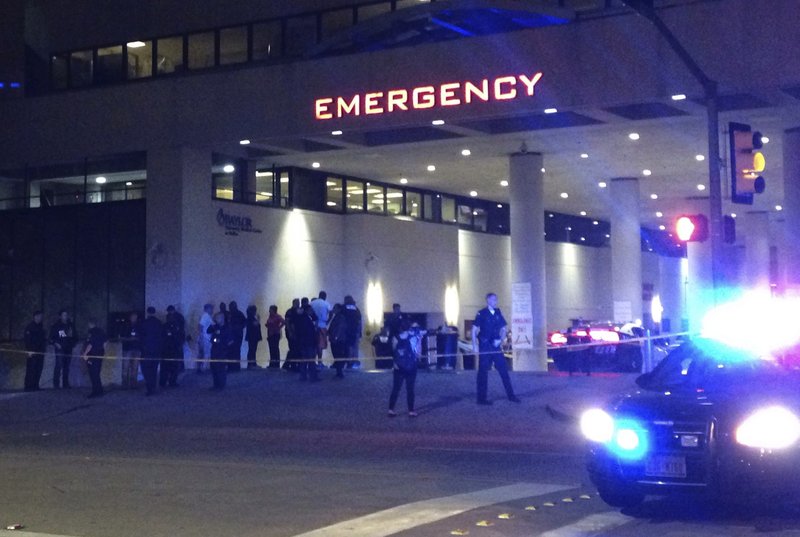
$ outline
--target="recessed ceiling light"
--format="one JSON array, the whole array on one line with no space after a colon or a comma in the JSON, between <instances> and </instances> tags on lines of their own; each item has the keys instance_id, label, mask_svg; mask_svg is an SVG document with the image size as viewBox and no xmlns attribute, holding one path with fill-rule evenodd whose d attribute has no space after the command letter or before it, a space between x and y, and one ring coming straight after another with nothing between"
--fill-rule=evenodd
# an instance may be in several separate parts
<instances>
[{"instance_id":1,"label":"recessed ceiling light","mask_svg":"<svg viewBox=\"0 0 800 537\"><path fill-rule=\"evenodd\" d=\"M590 156L586 153L582 153L580 156L580 158L584 159L588 159L589 157Z\"/></svg>"},{"instance_id":2,"label":"recessed ceiling light","mask_svg":"<svg viewBox=\"0 0 800 537\"><path fill-rule=\"evenodd\" d=\"M96 176L95 182L98 184L103 184L107 182L107 178L103 176L98 176L97 178Z\"/></svg>"},{"instance_id":3,"label":"recessed ceiling light","mask_svg":"<svg viewBox=\"0 0 800 537\"><path fill-rule=\"evenodd\" d=\"M427 171L430 172L434 172L436 170L436 166L434 165L428 165L427 167Z\"/></svg>"},{"instance_id":4,"label":"recessed ceiling light","mask_svg":"<svg viewBox=\"0 0 800 537\"><path fill-rule=\"evenodd\" d=\"M567 226L565 229L568 231L572 231L572 227L571 226Z\"/></svg>"},{"instance_id":5,"label":"recessed ceiling light","mask_svg":"<svg viewBox=\"0 0 800 537\"><path fill-rule=\"evenodd\" d=\"M663 212L659 211L658 210L655 214L657 218L662 218L663 216Z\"/></svg>"},{"instance_id":6,"label":"recessed ceiling light","mask_svg":"<svg viewBox=\"0 0 800 537\"><path fill-rule=\"evenodd\" d=\"M633 132L628 135L629 139L635 141L640 139L640 135L638 133L634 132Z\"/></svg>"},{"instance_id":7,"label":"recessed ceiling light","mask_svg":"<svg viewBox=\"0 0 800 537\"><path fill-rule=\"evenodd\" d=\"M732 213L730 214L731 218L737 218L737 214L736 213Z\"/></svg>"},{"instance_id":8,"label":"recessed ceiling light","mask_svg":"<svg viewBox=\"0 0 800 537\"><path fill-rule=\"evenodd\" d=\"M581 237L580 239L581 241L585 241L586 240L585 237Z\"/></svg>"},{"instance_id":9,"label":"recessed ceiling light","mask_svg":"<svg viewBox=\"0 0 800 537\"><path fill-rule=\"evenodd\" d=\"M587 212L585 211L580 211L580 215L582 216L586 216L587 214Z\"/></svg>"},{"instance_id":10,"label":"recessed ceiling light","mask_svg":"<svg viewBox=\"0 0 800 537\"><path fill-rule=\"evenodd\" d=\"M557 108L546 108L548 109L544 109L544 113L547 114L554 114L558 112Z\"/></svg>"},{"instance_id":11,"label":"recessed ceiling light","mask_svg":"<svg viewBox=\"0 0 800 537\"><path fill-rule=\"evenodd\" d=\"M775 210L778 211L782 211L782 209L783 209L781 205L775 205Z\"/></svg>"},{"instance_id":12,"label":"recessed ceiling light","mask_svg":"<svg viewBox=\"0 0 800 537\"><path fill-rule=\"evenodd\" d=\"M606 234L605 236L606 238L610 238L610 234Z\"/></svg>"},{"instance_id":13,"label":"recessed ceiling light","mask_svg":"<svg viewBox=\"0 0 800 537\"><path fill-rule=\"evenodd\" d=\"M242 145L248 145L252 142L248 139L242 139L244 140L240 140L239 144Z\"/></svg>"},{"instance_id":14,"label":"recessed ceiling light","mask_svg":"<svg viewBox=\"0 0 800 537\"><path fill-rule=\"evenodd\" d=\"M541 173L546 173L546 168L542 167L541 169Z\"/></svg>"},{"instance_id":15,"label":"recessed ceiling light","mask_svg":"<svg viewBox=\"0 0 800 537\"><path fill-rule=\"evenodd\" d=\"M659 229L663 231L666 230L666 229L665 225L659 225Z\"/></svg>"},{"instance_id":16,"label":"recessed ceiling light","mask_svg":"<svg viewBox=\"0 0 800 537\"><path fill-rule=\"evenodd\" d=\"M328 201L327 204L329 206L336 206L337 204L336 202L332 201Z\"/></svg>"},{"instance_id":17,"label":"recessed ceiling light","mask_svg":"<svg viewBox=\"0 0 800 537\"><path fill-rule=\"evenodd\" d=\"M656 200L658 199L658 195L654 193L650 195L650 197L652 200Z\"/></svg>"},{"instance_id":18,"label":"recessed ceiling light","mask_svg":"<svg viewBox=\"0 0 800 537\"><path fill-rule=\"evenodd\" d=\"M685 94L675 94L671 96L671 99L674 101L681 101L686 99L687 98Z\"/></svg>"},{"instance_id":19,"label":"recessed ceiling light","mask_svg":"<svg viewBox=\"0 0 800 537\"><path fill-rule=\"evenodd\" d=\"M127 43L127 47L130 48L141 48L146 46L146 43L145 43L141 41L133 41Z\"/></svg>"},{"instance_id":20,"label":"recessed ceiling light","mask_svg":"<svg viewBox=\"0 0 800 537\"><path fill-rule=\"evenodd\" d=\"M695 157L695 159L699 162L701 162L705 160L705 156L701 154L697 154Z\"/></svg>"},{"instance_id":21,"label":"recessed ceiling light","mask_svg":"<svg viewBox=\"0 0 800 537\"><path fill-rule=\"evenodd\" d=\"M461 151L461 155L466 157L471 155L471 151L468 149L464 149Z\"/></svg>"},{"instance_id":22,"label":"recessed ceiling light","mask_svg":"<svg viewBox=\"0 0 800 537\"><path fill-rule=\"evenodd\" d=\"M400 181L401 184L406 184L408 183L408 179L406 178L401 178Z\"/></svg>"},{"instance_id":23,"label":"recessed ceiling light","mask_svg":"<svg viewBox=\"0 0 800 537\"><path fill-rule=\"evenodd\" d=\"M500 184L503 187L507 187L509 184L510 183L506 180L502 180L501 179Z\"/></svg>"},{"instance_id":24,"label":"recessed ceiling light","mask_svg":"<svg viewBox=\"0 0 800 537\"><path fill-rule=\"evenodd\" d=\"M133 182L129 181L127 181L126 184L126 186L133 186Z\"/></svg>"},{"instance_id":25,"label":"recessed ceiling light","mask_svg":"<svg viewBox=\"0 0 800 537\"><path fill-rule=\"evenodd\" d=\"M769 143L770 139L768 138L770 137L764 136L761 137L761 141L764 145L765 144Z\"/></svg>"},{"instance_id":26,"label":"recessed ceiling light","mask_svg":"<svg viewBox=\"0 0 800 537\"><path fill-rule=\"evenodd\" d=\"M312 164L312 168L318 168L322 165L318 162L313 162Z\"/></svg>"},{"instance_id":27,"label":"recessed ceiling light","mask_svg":"<svg viewBox=\"0 0 800 537\"><path fill-rule=\"evenodd\" d=\"M335 131L331 131L331 135L335 136L339 136L343 134L343 131L339 130L333 130Z\"/></svg>"},{"instance_id":28,"label":"recessed ceiling light","mask_svg":"<svg viewBox=\"0 0 800 537\"><path fill-rule=\"evenodd\" d=\"M226 173L233 173L235 170L235 166L231 164L227 164L223 166L223 172Z\"/></svg>"},{"instance_id":29,"label":"recessed ceiling light","mask_svg":"<svg viewBox=\"0 0 800 537\"><path fill-rule=\"evenodd\" d=\"M445 123L445 121L440 119L438 120L434 120L430 123L432 123L432 125L437 126L444 125Z\"/></svg>"},{"instance_id":30,"label":"recessed ceiling light","mask_svg":"<svg viewBox=\"0 0 800 537\"><path fill-rule=\"evenodd\" d=\"M599 221L595 220L591 223L596 226L599 225Z\"/></svg>"},{"instance_id":31,"label":"recessed ceiling light","mask_svg":"<svg viewBox=\"0 0 800 537\"><path fill-rule=\"evenodd\" d=\"M468 194L472 197L477 197L478 193L477 191L473 190Z\"/></svg>"},{"instance_id":32,"label":"recessed ceiling light","mask_svg":"<svg viewBox=\"0 0 800 537\"><path fill-rule=\"evenodd\" d=\"M569 195L567 192L562 192L560 195L561 198L566 199L570 196Z\"/></svg>"},{"instance_id":33,"label":"recessed ceiling light","mask_svg":"<svg viewBox=\"0 0 800 537\"><path fill-rule=\"evenodd\" d=\"M554 216L554 214L553 213L549 213L548 216L549 218L553 218Z\"/></svg>"},{"instance_id":34,"label":"recessed ceiling light","mask_svg":"<svg viewBox=\"0 0 800 537\"><path fill-rule=\"evenodd\" d=\"M698 190L700 191L704 191L706 189L706 185L702 184L698 184L697 187Z\"/></svg>"},{"instance_id":35,"label":"recessed ceiling light","mask_svg":"<svg viewBox=\"0 0 800 537\"><path fill-rule=\"evenodd\" d=\"M603 181L599 181L601 182L598 182L598 187L601 188L605 188L607 187L607 183Z\"/></svg>"},{"instance_id":36,"label":"recessed ceiling light","mask_svg":"<svg viewBox=\"0 0 800 537\"><path fill-rule=\"evenodd\" d=\"M501 204L497 204L497 208L503 208L503 205Z\"/></svg>"},{"instance_id":37,"label":"recessed ceiling light","mask_svg":"<svg viewBox=\"0 0 800 537\"><path fill-rule=\"evenodd\" d=\"M650 169L644 169L642 172L643 175L645 176L649 176L653 173L652 172Z\"/></svg>"}]
</instances>

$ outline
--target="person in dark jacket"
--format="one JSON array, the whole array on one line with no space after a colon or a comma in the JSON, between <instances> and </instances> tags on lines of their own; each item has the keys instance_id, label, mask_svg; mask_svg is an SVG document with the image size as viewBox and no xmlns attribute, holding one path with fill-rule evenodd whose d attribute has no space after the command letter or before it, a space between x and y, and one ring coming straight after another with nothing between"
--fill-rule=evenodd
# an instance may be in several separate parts
<instances>
[{"instance_id":1,"label":"person in dark jacket","mask_svg":"<svg viewBox=\"0 0 800 537\"><path fill-rule=\"evenodd\" d=\"M25 349L28 354L26 365L26 371L24 383L24 391L36 391L40 389L40 381L44 363L44 354L46 350L47 339L45 330L43 324L43 315L41 311L36 311L33 315L33 320L25 329L24 337Z\"/></svg>"},{"instance_id":2,"label":"person in dark jacket","mask_svg":"<svg viewBox=\"0 0 800 537\"><path fill-rule=\"evenodd\" d=\"M316 319L312 309L307 298L303 298L300 307L296 312L294 317L295 335L298 352L298 356L300 376L300 380L304 381L308 380L315 381L319 380L316 363L317 341Z\"/></svg>"},{"instance_id":3,"label":"person in dark jacket","mask_svg":"<svg viewBox=\"0 0 800 537\"><path fill-rule=\"evenodd\" d=\"M288 347L288 349L285 362L284 361L283 369L293 371L297 371L297 364L296 360L298 356L298 347L295 336L294 322L296 313L300 306L300 299L296 298L292 300L292 307L286 311L284 316L285 326L285 331Z\"/></svg>"},{"instance_id":4,"label":"person in dark jacket","mask_svg":"<svg viewBox=\"0 0 800 537\"><path fill-rule=\"evenodd\" d=\"M177 380L183 358L183 347L185 339L185 321L182 315L180 315L171 304L167 309L167 316L163 326L163 350L160 363L159 384L162 387L178 387Z\"/></svg>"},{"instance_id":5,"label":"person in dark jacket","mask_svg":"<svg viewBox=\"0 0 800 537\"><path fill-rule=\"evenodd\" d=\"M257 308L254 304L247 307L245 338L248 344L247 365L247 369L258 369L256 354L259 342L263 339L261 330L260 317L257 312Z\"/></svg>"},{"instance_id":6,"label":"person in dark jacket","mask_svg":"<svg viewBox=\"0 0 800 537\"><path fill-rule=\"evenodd\" d=\"M415 382L417 374L417 351L414 347L411 336L409 332L410 324L407 320L403 319L397 329L397 335L392 339L393 355L393 384L389 402L389 418L397 415L394 409L403 383L406 385L407 407L409 417L416 417L415 404Z\"/></svg>"},{"instance_id":7,"label":"person in dark jacket","mask_svg":"<svg viewBox=\"0 0 800 537\"><path fill-rule=\"evenodd\" d=\"M351 359L347 363L347 368L356 368L360 367L359 354L359 344L362 333L362 316L352 296L346 295L344 301L343 313L347 321L347 357Z\"/></svg>"},{"instance_id":8,"label":"person in dark jacket","mask_svg":"<svg viewBox=\"0 0 800 537\"><path fill-rule=\"evenodd\" d=\"M104 394L101 378L101 370L104 358L104 346L107 339L105 331L97 325L97 321L91 318L88 322L88 333L84 350L82 356L86 363L92 387L92 391L87 398L94 398L103 396Z\"/></svg>"},{"instance_id":9,"label":"person in dark jacket","mask_svg":"<svg viewBox=\"0 0 800 537\"><path fill-rule=\"evenodd\" d=\"M343 306L337 302L333 307L328 328L328 334L331 350L334 360L333 366L336 370L336 378L340 379L344 378L343 371L346 365L348 354L347 336L348 330L347 323L347 319L343 312Z\"/></svg>"},{"instance_id":10,"label":"person in dark jacket","mask_svg":"<svg viewBox=\"0 0 800 537\"><path fill-rule=\"evenodd\" d=\"M224 313L218 312L214 317L214 323L207 330L211 337L211 359L210 368L212 373L213 383L212 390L220 391L225 388L228 370L226 362L231 354L231 347L235 346L235 339L230 327L226 322Z\"/></svg>"},{"instance_id":11,"label":"person in dark jacket","mask_svg":"<svg viewBox=\"0 0 800 537\"><path fill-rule=\"evenodd\" d=\"M141 350L142 357L140 361L141 370L145 380L146 390L146 395L150 396L156 394L156 387L158 379L158 365L163 352L164 342L163 343L164 336L162 323L156 316L156 309L152 306L147 308L147 318L142 322L140 339L142 351Z\"/></svg>"},{"instance_id":12,"label":"person in dark jacket","mask_svg":"<svg viewBox=\"0 0 800 537\"><path fill-rule=\"evenodd\" d=\"M473 323L472 336L473 351L477 354L479 363L477 377L477 404L482 405L491 405L492 401L488 399L488 373L492 366L498 371L505 389L508 399L519 404L520 400L515 394L509 376L505 357L502 351L501 344L505 340L507 331L507 323L497 305L498 301L496 293L487 293L486 298L487 307L479 310Z\"/></svg>"},{"instance_id":13,"label":"person in dark jacket","mask_svg":"<svg viewBox=\"0 0 800 537\"><path fill-rule=\"evenodd\" d=\"M141 344L140 339L141 325L138 312L131 312L128 323L124 326L120 332L120 338L122 345L123 358L121 364L121 388L136 388L138 383L138 360L141 355Z\"/></svg>"},{"instance_id":14,"label":"person in dark jacket","mask_svg":"<svg viewBox=\"0 0 800 537\"><path fill-rule=\"evenodd\" d=\"M234 301L230 301L228 309L228 319L226 323L229 327L234 339L234 345L229 347L228 368L228 372L237 372L241 370L241 348L244 337L244 330L247 324L246 316L238 309L238 304Z\"/></svg>"},{"instance_id":15,"label":"person in dark jacket","mask_svg":"<svg viewBox=\"0 0 800 537\"><path fill-rule=\"evenodd\" d=\"M281 336L281 330L285 324L284 318L278 313L278 309L276 305L269 306L269 316L265 324L267 331L267 338L270 356L269 369L280 369L280 353L279 344Z\"/></svg>"},{"instance_id":16,"label":"person in dark jacket","mask_svg":"<svg viewBox=\"0 0 800 537\"><path fill-rule=\"evenodd\" d=\"M65 309L59 312L59 320L50 328L50 339L55 351L55 361L53 379L53 384L54 388L58 388L62 386L66 389L70 388L69 375L71 360L76 337L74 325Z\"/></svg>"}]
</instances>

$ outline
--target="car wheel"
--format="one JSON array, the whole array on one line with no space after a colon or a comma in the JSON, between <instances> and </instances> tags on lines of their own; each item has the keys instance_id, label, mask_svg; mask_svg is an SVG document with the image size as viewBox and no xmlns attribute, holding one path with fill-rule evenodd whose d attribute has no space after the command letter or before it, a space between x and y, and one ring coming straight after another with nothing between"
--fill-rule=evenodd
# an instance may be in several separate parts
<instances>
[{"instance_id":1,"label":"car wheel","mask_svg":"<svg viewBox=\"0 0 800 537\"><path fill-rule=\"evenodd\" d=\"M610 506L618 508L630 508L638 506L644 501L645 495L635 490L626 490L620 485L603 485L598 487L598 492L602 500Z\"/></svg>"}]
</instances>

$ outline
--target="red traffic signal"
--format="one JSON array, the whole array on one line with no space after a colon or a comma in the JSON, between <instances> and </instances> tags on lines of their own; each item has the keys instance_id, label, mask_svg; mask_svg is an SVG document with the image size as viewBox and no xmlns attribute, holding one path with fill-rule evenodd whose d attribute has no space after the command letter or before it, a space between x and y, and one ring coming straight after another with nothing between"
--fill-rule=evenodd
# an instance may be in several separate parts
<instances>
[{"instance_id":1,"label":"red traffic signal","mask_svg":"<svg viewBox=\"0 0 800 537\"><path fill-rule=\"evenodd\" d=\"M733 203L753 204L753 193L762 193L765 189L765 181L761 174L765 170L766 163L764 155L759 151L763 146L761 133L752 131L750 126L731 122L729 126L731 176L731 187L732 199Z\"/></svg>"},{"instance_id":2,"label":"red traffic signal","mask_svg":"<svg viewBox=\"0 0 800 537\"><path fill-rule=\"evenodd\" d=\"M683 215L678 218L676 222L676 232L679 240L686 242L699 241L705 241L708 237L708 219L703 215L698 214L696 215Z\"/></svg>"}]
</instances>

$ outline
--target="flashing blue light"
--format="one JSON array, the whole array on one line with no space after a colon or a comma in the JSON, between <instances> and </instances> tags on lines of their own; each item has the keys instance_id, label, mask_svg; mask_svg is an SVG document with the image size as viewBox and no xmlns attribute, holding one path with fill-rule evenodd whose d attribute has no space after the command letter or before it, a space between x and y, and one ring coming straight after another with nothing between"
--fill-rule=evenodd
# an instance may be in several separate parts
<instances>
[{"instance_id":1,"label":"flashing blue light","mask_svg":"<svg viewBox=\"0 0 800 537\"><path fill-rule=\"evenodd\" d=\"M17 82L13 82L11 83L10 84L10 88L20 88L21 86L21 84Z\"/></svg>"},{"instance_id":2,"label":"flashing blue light","mask_svg":"<svg viewBox=\"0 0 800 537\"><path fill-rule=\"evenodd\" d=\"M613 454L622 459L629 460L641 460L647 453L649 448L649 444L647 432L640 424L633 420L629 419L620 419L615 421L615 431L612 439L608 444L608 448Z\"/></svg>"},{"instance_id":3,"label":"flashing blue light","mask_svg":"<svg viewBox=\"0 0 800 537\"><path fill-rule=\"evenodd\" d=\"M0 89L4 88L5 86L6 85L2 82L0 82Z\"/></svg>"}]
</instances>

